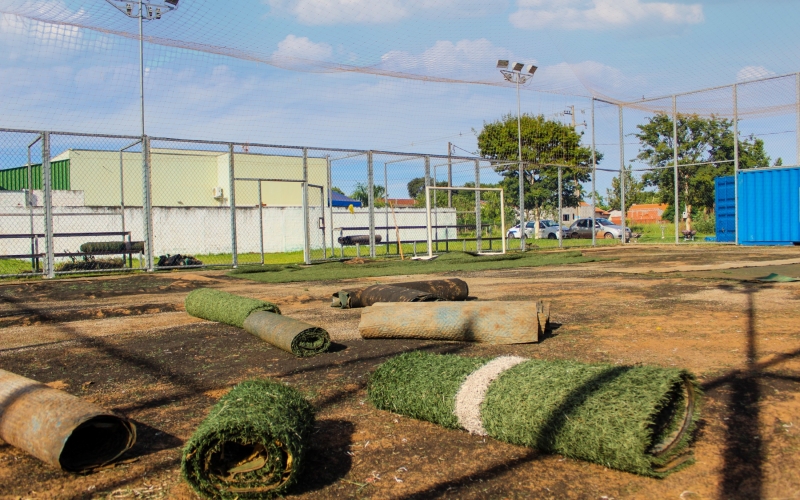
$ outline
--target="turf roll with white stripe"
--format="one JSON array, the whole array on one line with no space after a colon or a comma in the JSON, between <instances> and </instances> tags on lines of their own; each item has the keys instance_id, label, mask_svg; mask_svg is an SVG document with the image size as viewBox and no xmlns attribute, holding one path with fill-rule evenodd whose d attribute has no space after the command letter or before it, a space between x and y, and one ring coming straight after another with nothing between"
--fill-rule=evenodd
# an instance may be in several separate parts
<instances>
[{"instance_id":1,"label":"turf roll with white stripe","mask_svg":"<svg viewBox=\"0 0 800 500\"><path fill-rule=\"evenodd\" d=\"M492 359L412 352L401 355L382 364L371 377L368 388L369 399L378 408L454 429L463 429L510 443L600 464L607 467L653 477L664 477L694 462L691 446L696 422L699 418L701 394L694 376L683 370L648 366L621 366L560 360L531 360L509 356Z\"/></svg>"}]
</instances>

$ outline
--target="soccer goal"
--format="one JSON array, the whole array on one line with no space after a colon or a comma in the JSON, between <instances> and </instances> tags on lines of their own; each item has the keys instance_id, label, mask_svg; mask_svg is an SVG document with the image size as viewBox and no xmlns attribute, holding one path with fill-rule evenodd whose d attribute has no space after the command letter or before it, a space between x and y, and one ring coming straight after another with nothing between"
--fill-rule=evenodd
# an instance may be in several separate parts
<instances>
[{"instance_id":1,"label":"soccer goal","mask_svg":"<svg viewBox=\"0 0 800 500\"><path fill-rule=\"evenodd\" d=\"M427 229L427 242L428 252L427 259L431 259L435 258L433 252L433 233L432 220L431 197L431 191L437 190L440 191L476 191L474 192L492 191L500 193L501 233L501 242L502 240L501 252L483 252L478 248L478 255L494 255L505 254L507 249L506 244L505 233L506 233L504 216L505 212L503 190L502 188L487 188L465 187L452 187L426 186L426 207Z\"/></svg>"}]
</instances>

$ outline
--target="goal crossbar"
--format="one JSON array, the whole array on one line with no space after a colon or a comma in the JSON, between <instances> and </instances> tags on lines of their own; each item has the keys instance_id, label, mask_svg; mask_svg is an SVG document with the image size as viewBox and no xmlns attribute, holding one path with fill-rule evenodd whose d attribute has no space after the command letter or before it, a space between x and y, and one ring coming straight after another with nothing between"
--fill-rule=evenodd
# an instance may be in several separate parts
<instances>
[{"instance_id":1,"label":"goal crossbar","mask_svg":"<svg viewBox=\"0 0 800 500\"><path fill-rule=\"evenodd\" d=\"M490 188L443 186L425 186L426 202L426 213L427 239L428 257L432 259L433 255L432 220L431 199L430 192L435 190L444 191L471 191L480 192L484 191L493 192L500 192L501 235L505 235L505 223L504 190L501 188ZM502 254L506 254L506 240L504 236L502 238ZM477 253L481 253L479 248Z\"/></svg>"}]
</instances>

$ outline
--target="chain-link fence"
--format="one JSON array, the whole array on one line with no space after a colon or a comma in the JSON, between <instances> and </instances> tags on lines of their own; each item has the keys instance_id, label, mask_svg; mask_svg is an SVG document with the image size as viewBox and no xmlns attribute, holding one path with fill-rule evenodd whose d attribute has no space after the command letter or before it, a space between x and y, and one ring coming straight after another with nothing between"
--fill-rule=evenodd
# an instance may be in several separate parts
<instances>
[{"instance_id":1,"label":"chain-link fence","mask_svg":"<svg viewBox=\"0 0 800 500\"><path fill-rule=\"evenodd\" d=\"M665 243L680 244L701 241L738 242L738 171L796 167L800 160L800 75L791 75L627 103L590 99L583 108L571 106L572 124L530 115L522 123L522 168L514 150L494 152L478 137L481 157L302 147L176 139L2 129L0 139L0 275L54 275L67 273L306 262L357 257L377 258L452 251L494 252L506 245L509 250L617 244ZM716 214L714 182L722 176L732 192L724 208L730 220L721 225ZM505 209L498 191L475 191L475 187L501 187ZM432 190L426 206L425 185L451 189ZM587 116L583 124L573 120L578 111ZM516 130L505 130L516 141Z\"/></svg>"}]
</instances>

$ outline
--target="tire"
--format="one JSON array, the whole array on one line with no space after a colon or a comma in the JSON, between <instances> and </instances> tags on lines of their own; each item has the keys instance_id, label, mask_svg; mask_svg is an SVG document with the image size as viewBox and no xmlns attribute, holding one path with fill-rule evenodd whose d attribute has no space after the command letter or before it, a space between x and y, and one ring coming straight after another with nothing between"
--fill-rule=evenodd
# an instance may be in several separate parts
<instances>
[{"instance_id":1,"label":"tire","mask_svg":"<svg viewBox=\"0 0 800 500\"><path fill-rule=\"evenodd\" d=\"M579 233L578 232L574 232L570 234L569 235L568 237L572 239L579 239L580 237Z\"/></svg>"},{"instance_id":2,"label":"tire","mask_svg":"<svg viewBox=\"0 0 800 500\"><path fill-rule=\"evenodd\" d=\"M613 239L615 238L613 234L609 232L607 232L604 234L604 238L607 239Z\"/></svg>"},{"instance_id":3,"label":"tire","mask_svg":"<svg viewBox=\"0 0 800 500\"><path fill-rule=\"evenodd\" d=\"M548 235L548 239L554 240L558 238L557 237L555 233L551 233Z\"/></svg>"}]
</instances>

